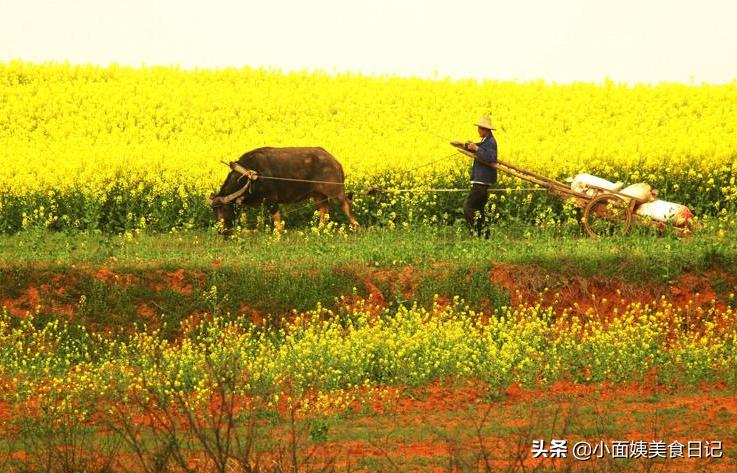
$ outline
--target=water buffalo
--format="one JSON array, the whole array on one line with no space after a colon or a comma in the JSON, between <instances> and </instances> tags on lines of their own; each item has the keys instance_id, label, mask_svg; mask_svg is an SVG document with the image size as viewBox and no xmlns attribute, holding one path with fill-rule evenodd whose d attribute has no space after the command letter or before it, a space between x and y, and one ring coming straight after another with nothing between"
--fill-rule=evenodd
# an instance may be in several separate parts
<instances>
[{"instance_id":1,"label":"water buffalo","mask_svg":"<svg viewBox=\"0 0 737 473\"><path fill-rule=\"evenodd\" d=\"M352 214L350 198L346 196L344 186L344 174L342 166L330 153L319 147L295 147L283 148L263 147L248 152L241 156L235 164L231 163L232 170L228 175L218 193L212 195L208 202L213 209L217 220L222 223L222 231L227 234L231 231L235 215L234 203L252 207L266 205L270 211L276 230L281 230L283 226L279 205L301 202L310 198L314 200L320 212L320 223L324 223L329 207L329 203L332 199L339 204L353 227L358 228L358 223Z\"/></svg>"}]
</instances>

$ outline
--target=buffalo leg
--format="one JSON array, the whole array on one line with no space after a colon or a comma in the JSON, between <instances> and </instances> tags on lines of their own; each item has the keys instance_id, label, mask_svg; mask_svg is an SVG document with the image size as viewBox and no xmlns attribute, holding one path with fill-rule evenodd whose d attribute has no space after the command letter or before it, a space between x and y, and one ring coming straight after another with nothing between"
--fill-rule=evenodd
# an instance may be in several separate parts
<instances>
[{"instance_id":1,"label":"buffalo leg","mask_svg":"<svg viewBox=\"0 0 737 473\"><path fill-rule=\"evenodd\" d=\"M360 226L358 222L355 218L352 212L349 200L344 196L341 200L341 206L343 211L347 217L352 227L358 229Z\"/></svg>"},{"instance_id":2,"label":"buffalo leg","mask_svg":"<svg viewBox=\"0 0 737 473\"><path fill-rule=\"evenodd\" d=\"M321 203L319 206L319 223L320 227L325 225L325 221L328 215L329 211L329 207L326 203Z\"/></svg>"},{"instance_id":3,"label":"buffalo leg","mask_svg":"<svg viewBox=\"0 0 737 473\"><path fill-rule=\"evenodd\" d=\"M273 206L271 210L271 214L274 224L274 228L276 232L281 233L284 228L284 224L282 218L281 212L278 206Z\"/></svg>"},{"instance_id":4,"label":"buffalo leg","mask_svg":"<svg viewBox=\"0 0 737 473\"><path fill-rule=\"evenodd\" d=\"M319 226L325 226L325 221L328 215L329 211L329 206L327 197L323 195L314 195L313 198L319 210Z\"/></svg>"}]
</instances>

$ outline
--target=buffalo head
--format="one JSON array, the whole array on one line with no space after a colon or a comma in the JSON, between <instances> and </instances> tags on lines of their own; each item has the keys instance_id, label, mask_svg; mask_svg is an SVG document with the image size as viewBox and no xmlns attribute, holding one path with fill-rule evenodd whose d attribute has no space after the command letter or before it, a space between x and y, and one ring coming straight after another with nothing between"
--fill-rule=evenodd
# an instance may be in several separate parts
<instances>
[{"instance_id":1,"label":"buffalo head","mask_svg":"<svg viewBox=\"0 0 737 473\"><path fill-rule=\"evenodd\" d=\"M222 197L212 194L208 200L208 204L213 210L217 223L218 221L219 232L224 235L229 235L232 231L233 225L235 218L235 211L233 202L228 203L224 202Z\"/></svg>"}]
</instances>

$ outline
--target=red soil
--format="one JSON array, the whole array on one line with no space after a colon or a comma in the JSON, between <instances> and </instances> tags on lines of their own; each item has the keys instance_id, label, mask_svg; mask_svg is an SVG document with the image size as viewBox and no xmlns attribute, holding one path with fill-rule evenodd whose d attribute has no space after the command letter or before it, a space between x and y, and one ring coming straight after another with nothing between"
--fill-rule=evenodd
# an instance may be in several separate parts
<instances>
[{"instance_id":1,"label":"red soil","mask_svg":"<svg viewBox=\"0 0 737 473\"><path fill-rule=\"evenodd\" d=\"M103 267L96 269L92 267L83 268L91 273L94 278L109 284L119 285L126 288L134 286L140 283L138 279L134 274L128 273L121 275L117 274L109 268Z\"/></svg>"},{"instance_id":2,"label":"red soil","mask_svg":"<svg viewBox=\"0 0 737 473\"><path fill-rule=\"evenodd\" d=\"M594 442L619 440L681 442L722 440L726 458L713 463L703 460L669 460L667 471L736 471L737 458L727 458L734 440L731 434L737 426L737 396L718 383L682 394L677 390L646 384L592 386L560 382L544 388L523 389L515 385L506 390L503 400L487 401L487 392L471 385L458 388L438 386L404 394L396 399L391 410L373 417L353 419L340 432L365 432L372 440L331 441L323 450L342 459L339 465L356 464L357 459L371 457L383 461L388 469L393 464L424 464L428 466L402 471L448 471L447 466L452 458L478 458L485 449L490 457L490 464L505 471L515 464L530 469L536 466L553 467L557 461L549 459L532 459L531 440L559 438L568 440L569 446L578 441ZM562 469L584 470L595 467L594 463L569 459L556 464ZM618 420L614 430L598 435L588 433L601 421L606 422L612 415ZM549 427L557 415L559 422L558 429ZM637 471L648 465L646 459ZM596 460L603 468L605 460ZM478 428L482 428L483 435L478 435ZM442 466L430 467L433 462ZM676 415L665 415L674 410Z\"/></svg>"},{"instance_id":3,"label":"red soil","mask_svg":"<svg viewBox=\"0 0 737 473\"><path fill-rule=\"evenodd\" d=\"M615 308L621 310L632 303L653 304L662 298L679 307L706 307L713 303L722 310L726 305L727 292L737 293L737 277L715 271L699 274L685 273L669 283L655 281L635 284L612 278L565 276L549 273L539 266L532 265L495 264L489 275L492 284L508 291L512 304L536 304L553 305L560 309L570 308L582 312L591 311L602 314L611 314ZM77 309L75 303L69 301L69 293L78 283L82 275L86 273L106 284L128 288L140 285L158 291L170 290L185 296L192 296L195 287L203 289L207 278L205 273L181 269L174 271L153 270L147 273L116 273L112 268L83 265L67 273L39 270L40 277L44 282L37 285L33 284L21 289L20 296L12 295L0 287L0 301L11 315L21 317L36 310L58 314L71 318ZM395 293L407 300L414 298L423 281L436 277L447 269L445 264L438 263L423 273L410 266L388 269L346 267L339 270L361 278L370 308L377 311L386 306L388 297ZM150 321L158 310L143 300L138 306L138 316ZM267 315L243 301L241 309L259 323ZM341 304L349 307L362 299L347 295ZM442 306L451 303L447 297L440 296L438 301ZM223 264L215 260L213 268L220 268ZM385 294L381 288L387 288L390 294Z\"/></svg>"},{"instance_id":4,"label":"red soil","mask_svg":"<svg viewBox=\"0 0 737 473\"><path fill-rule=\"evenodd\" d=\"M172 272L157 271L153 274L153 278L149 285L151 287L157 291L170 290L185 296L191 296L193 289L193 285L191 281L195 281L199 286L203 286L206 278L205 274L201 272L187 271L180 269Z\"/></svg>"},{"instance_id":5,"label":"red soil","mask_svg":"<svg viewBox=\"0 0 737 473\"><path fill-rule=\"evenodd\" d=\"M537 466L570 471L582 471L607 467L612 459L581 461L570 458L563 460L531 458L532 440L566 439L571 447L575 442L650 441L680 442L685 444L690 441L723 441L724 458L720 460L668 460L664 469L652 460L637 460L634 468L615 471L644 471L653 466L658 471L702 471L729 472L737 470L737 458L730 458L737 421L737 393L720 383L682 390L650 383L586 385L563 382L536 388L509 387L498 400L491 400L481 383L469 383L455 386L437 385L419 389L390 389L364 406L354 403L353 408L359 415L343 414L340 421L333 421L325 443L314 444L305 438L301 439L303 449L313 449L313 467L334 464L341 471L394 471L401 465L400 471L476 471L483 453L488 454L490 466L501 471L529 471ZM271 437L289 442L288 428L279 428ZM283 401L278 408L283 417L289 410ZM360 464L372 464L372 468L361 468ZM455 461L456 466L449 470L447 466Z\"/></svg>"},{"instance_id":6,"label":"red soil","mask_svg":"<svg viewBox=\"0 0 737 473\"><path fill-rule=\"evenodd\" d=\"M737 278L712 271L701 275L685 273L669 284L656 282L630 283L621 280L599 277L588 278L551 275L539 266L528 265L496 264L490 274L490 278L493 283L504 288L509 292L512 304L534 304L539 302L545 305L551 305L561 308L577 308L582 312L589 310L607 315L616 308L620 311L632 303L652 304L664 297L677 307L702 307L709 306L714 302L718 308L723 310L726 306L725 294L718 295L711 282L716 280L725 282L733 292L737 292Z\"/></svg>"},{"instance_id":7,"label":"red soil","mask_svg":"<svg viewBox=\"0 0 737 473\"><path fill-rule=\"evenodd\" d=\"M689 459L669 460L664 465L656 465L653 460L637 460L634 469L619 469L615 471L646 471L649 466L658 471L702 471L729 472L737 470L737 458L732 457L737 426L737 392L720 382L683 390L650 383L585 385L566 382L531 388L512 385L498 397L491 397L481 382L469 381L452 385L437 384L423 388L388 388L374 396L362 396L367 404L353 404L353 411L344 411L330 421L326 442L311 441L305 425L315 418L315 413L300 414L299 453L303 457L310 453L309 465L318 472L320 465L335 464L337 471L396 471L422 472L477 471L485 454L493 471L530 471L537 466L565 471L581 471L610 466L611 459L580 461L570 458L562 460L532 458L532 440L565 439L571 447L575 442L650 441L661 440L669 444L674 441L723 441L724 458L714 461ZM291 439L288 419L290 410L284 401L279 402L280 424L274 427L264 421L271 447L283 451ZM139 425L150 425L156 418L137 409L128 410L122 405L117 412ZM8 405L0 402L0 425L11 425L12 413ZM249 403L247 399L238 399L236 404L240 410ZM217 402L213 402L210 412L217 413Z\"/></svg>"},{"instance_id":8,"label":"red soil","mask_svg":"<svg viewBox=\"0 0 737 473\"><path fill-rule=\"evenodd\" d=\"M41 300L39 292L37 288L33 286L28 286L20 297L12 298L7 297L3 299L3 306L11 315L19 317L24 317L33 312L40 306Z\"/></svg>"}]
</instances>

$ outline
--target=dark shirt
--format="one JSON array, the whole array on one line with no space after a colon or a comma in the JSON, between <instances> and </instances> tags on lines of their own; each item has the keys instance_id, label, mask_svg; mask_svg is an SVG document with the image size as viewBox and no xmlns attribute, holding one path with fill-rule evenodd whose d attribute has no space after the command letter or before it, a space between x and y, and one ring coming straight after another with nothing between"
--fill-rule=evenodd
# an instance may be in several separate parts
<instances>
[{"instance_id":1,"label":"dark shirt","mask_svg":"<svg viewBox=\"0 0 737 473\"><path fill-rule=\"evenodd\" d=\"M493 184L497 182L497 169L484 163L497 163L497 143L491 131L480 143L475 143L480 147L475 153L476 157L471 168L471 182L486 184Z\"/></svg>"}]
</instances>

